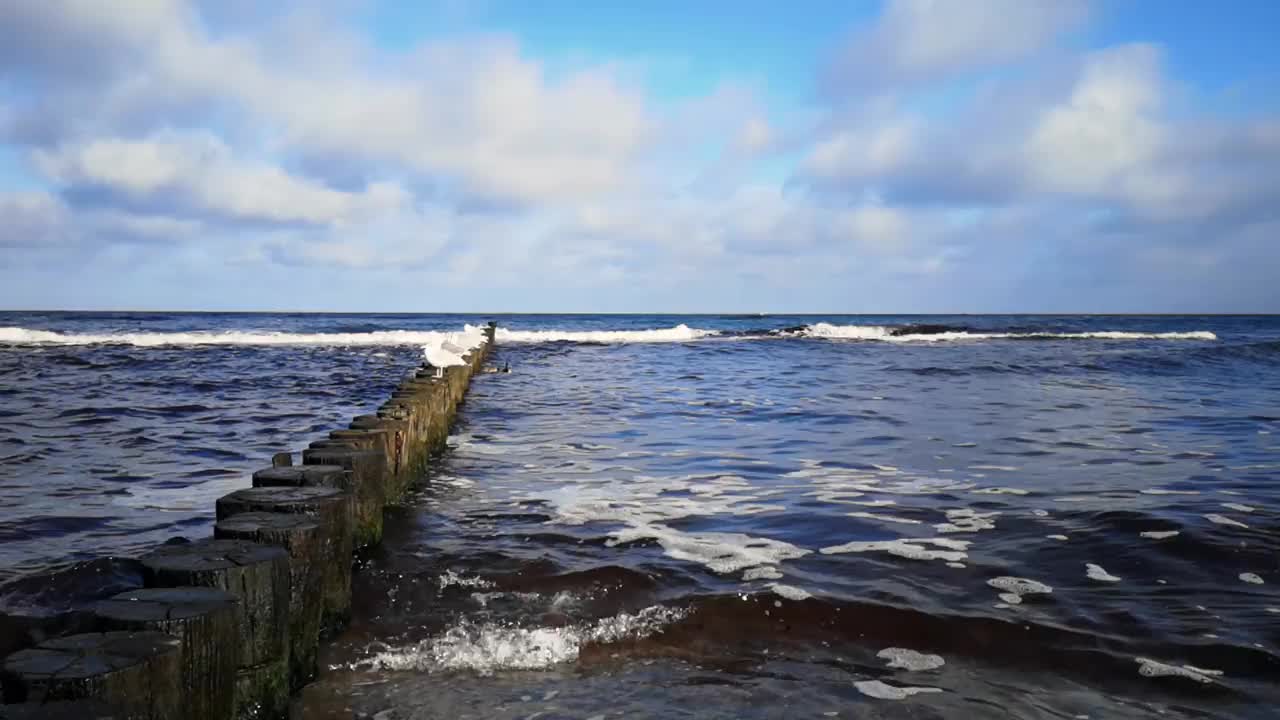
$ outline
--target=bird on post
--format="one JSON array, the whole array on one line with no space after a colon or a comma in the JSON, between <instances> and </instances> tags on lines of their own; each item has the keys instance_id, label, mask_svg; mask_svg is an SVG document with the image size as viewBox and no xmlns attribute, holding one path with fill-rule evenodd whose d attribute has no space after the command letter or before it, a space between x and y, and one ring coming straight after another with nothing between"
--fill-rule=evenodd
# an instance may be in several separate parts
<instances>
[{"instance_id":1,"label":"bird on post","mask_svg":"<svg viewBox=\"0 0 1280 720\"><path fill-rule=\"evenodd\" d=\"M443 377L444 367L456 366L465 364L462 357L467 351L452 341L454 335L450 335L438 342L425 345L423 350L428 366L435 370L435 377L439 378Z\"/></svg>"}]
</instances>

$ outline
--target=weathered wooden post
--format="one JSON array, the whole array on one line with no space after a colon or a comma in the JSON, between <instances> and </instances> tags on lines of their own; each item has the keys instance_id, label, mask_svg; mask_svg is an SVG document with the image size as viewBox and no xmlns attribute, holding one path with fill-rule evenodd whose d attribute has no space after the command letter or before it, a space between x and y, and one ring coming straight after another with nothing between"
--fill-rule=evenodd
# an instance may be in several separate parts
<instances>
[{"instance_id":1,"label":"weathered wooden post","mask_svg":"<svg viewBox=\"0 0 1280 720\"><path fill-rule=\"evenodd\" d=\"M322 632L334 632L345 626L350 617L351 601L351 576L353 548L351 495L341 488L306 484L310 482L326 482L335 477L347 477L340 468L330 468L317 473L311 471L324 466L302 466L288 469L287 473L276 470L255 472L255 488L240 490L223 497L217 504L217 516L223 519L233 519L243 513L271 513L296 514L315 520L318 526L321 558L315 566L319 571L320 620Z\"/></svg>"},{"instance_id":2,"label":"weathered wooden post","mask_svg":"<svg viewBox=\"0 0 1280 720\"><path fill-rule=\"evenodd\" d=\"M0 720L127 720L133 716L127 715L125 710L96 700L86 699L67 701L35 702L15 704L0 704Z\"/></svg>"},{"instance_id":3,"label":"weathered wooden post","mask_svg":"<svg viewBox=\"0 0 1280 720\"><path fill-rule=\"evenodd\" d=\"M125 713L125 717L143 720L170 720L179 716L184 700L181 689L181 640L164 632L115 632L73 635L47 640L36 647L14 653L5 659L0 677L6 700L33 703L61 700L95 699L110 704Z\"/></svg>"},{"instance_id":4,"label":"weathered wooden post","mask_svg":"<svg viewBox=\"0 0 1280 720\"><path fill-rule=\"evenodd\" d=\"M386 504L386 473L387 467L385 457L379 452L340 447L332 448L310 448L303 451L303 465L337 465L348 471L351 491L354 498L354 533L355 547L360 548L376 545L381 540L383 508Z\"/></svg>"},{"instance_id":5,"label":"weathered wooden post","mask_svg":"<svg viewBox=\"0 0 1280 720\"><path fill-rule=\"evenodd\" d=\"M289 627L290 573L288 554L283 548L238 540L208 539L187 544L163 546L141 557L146 585L150 587L211 587L229 592L238 599L238 635L236 641L241 651L236 677L237 718L282 719L287 713L289 694L289 647L287 636Z\"/></svg>"},{"instance_id":6,"label":"weathered wooden post","mask_svg":"<svg viewBox=\"0 0 1280 720\"><path fill-rule=\"evenodd\" d=\"M225 720L233 716L235 709L235 675L239 658L237 601L235 595L205 586L142 589L125 592L97 604L94 610L105 627L115 630L164 632L182 639L182 715L189 720Z\"/></svg>"},{"instance_id":7,"label":"weathered wooden post","mask_svg":"<svg viewBox=\"0 0 1280 720\"><path fill-rule=\"evenodd\" d=\"M328 556L324 536L318 519L307 515L270 512L248 512L221 519L215 526L214 536L221 539L244 540L283 547L289 552L291 581L289 642L290 646L290 688L295 691L316 676L318 649L324 605L322 581Z\"/></svg>"}]
</instances>

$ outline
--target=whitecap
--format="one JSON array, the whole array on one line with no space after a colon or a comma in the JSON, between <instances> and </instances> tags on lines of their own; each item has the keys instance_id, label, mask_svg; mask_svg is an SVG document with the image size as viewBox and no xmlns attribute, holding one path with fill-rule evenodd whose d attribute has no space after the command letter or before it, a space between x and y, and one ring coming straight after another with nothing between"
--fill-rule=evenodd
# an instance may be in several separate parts
<instances>
[{"instance_id":1,"label":"whitecap","mask_svg":"<svg viewBox=\"0 0 1280 720\"><path fill-rule=\"evenodd\" d=\"M748 581L764 579L778 579L784 576L776 567L765 565L767 566L753 567L749 568L744 571L742 577L743 581Z\"/></svg>"},{"instance_id":2,"label":"whitecap","mask_svg":"<svg viewBox=\"0 0 1280 720\"><path fill-rule=\"evenodd\" d=\"M988 580L987 584L993 588L1020 595L1050 594L1053 590L1052 586L1030 579L1012 576L1000 576Z\"/></svg>"},{"instance_id":3,"label":"whitecap","mask_svg":"<svg viewBox=\"0 0 1280 720\"><path fill-rule=\"evenodd\" d=\"M469 588L482 588L486 589L495 587L492 582L479 576L466 576L449 569L437 577L437 584L441 590L453 586Z\"/></svg>"},{"instance_id":4,"label":"whitecap","mask_svg":"<svg viewBox=\"0 0 1280 720\"><path fill-rule=\"evenodd\" d=\"M1255 511L1255 507L1237 503L1221 503L1222 507L1246 513L1251 513Z\"/></svg>"},{"instance_id":5,"label":"whitecap","mask_svg":"<svg viewBox=\"0 0 1280 720\"><path fill-rule=\"evenodd\" d=\"M971 509L955 509L944 511L949 522L936 524L933 527L940 533L946 534L953 533L974 533L995 528L994 518L1001 514L997 511L979 513Z\"/></svg>"},{"instance_id":6,"label":"whitecap","mask_svg":"<svg viewBox=\"0 0 1280 720\"><path fill-rule=\"evenodd\" d=\"M954 541L943 538L913 538L884 541L856 541L835 546L823 547L819 552L823 554L857 553L878 551L906 559L919 560L941 560L949 562L958 562L967 558L967 553L963 551L968 547L969 543L965 541ZM922 546L927 544L945 548L945 550L933 550Z\"/></svg>"},{"instance_id":7,"label":"whitecap","mask_svg":"<svg viewBox=\"0 0 1280 720\"><path fill-rule=\"evenodd\" d=\"M880 514L863 511L860 511L846 514L850 517L882 521L883 522L902 524L922 524L922 521L914 519L884 514Z\"/></svg>"},{"instance_id":8,"label":"whitecap","mask_svg":"<svg viewBox=\"0 0 1280 720\"><path fill-rule=\"evenodd\" d=\"M1240 580L1247 583L1260 585L1266 582L1258 575L1254 573L1247 573L1242 573L1238 576Z\"/></svg>"},{"instance_id":9,"label":"whitecap","mask_svg":"<svg viewBox=\"0 0 1280 720\"><path fill-rule=\"evenodd\" d=\"M1004 495L1016 495L1021 496L1029 494L1029 491L1020 488L998 487L990 487L977 489L972 491L975 494Z\"/></svg>"},{"instance_id":10,"label":"whitecap","mask_svg":"<svg viewBox=\"0 0 1280 720\"><path fill-rule=\"evenodd\" d=\"M784 598L795 601L801 601L812 597L811 593L803 589L779 583L770 583L769 588L776 594Z\"/></svg>"},{"instance_id":11,"label":"whitecap","mask_svg":"<svg viewBox=\"0 0 1280 720\"><path fill-rule=\"evenodd\" d=\"M1167 531L1146 531L1140 532L1140 537L1159 540L1166 539L1180 535L1180 531L1174 530L1169 530Z\"/></svg>"},{"instance_id":12,"label":"whitecap","mask_svg":"<svg viewBox=\"0 0 1280 720\"><path fill-rule=\"evenodd\" d=\"M1121 578L1108 573L1104 568L1096 564L1086 563L1086 577L1095 581L1112 583L1121 581Z\"/></svg>"},{"instance_id":13,"label":"whitecap","mask_svg":"<svg viewBox=\"0 0 1280 720\"><path fill-rule=\"evenodd\" d=\"M923 671L932 670L943 666L945 662L941 656L934 654L925 654L911 649L896 647L884 648L877 654L878 658L888 660L887 667L903 669L910 671Z\"/></svg>"},{"instance_id":14,"label":"whitecap","mask_svg":"<svg viewBox=\"0 0 1280 720\"><path fill-rule=\"evenodd\" d=\"M1139 674L1145 677L1181 677L1190 679L1200 683L1207 684L1215 682L1214 678L1222 676L1223 672L1218 670L1198 668L1190 665L1178 666L1140 657L1135 659L1139 664Z\"/></svg>"},{"instance_id":15,"label":"whitecap","mask_svg":"<svg viewBox=\"0 0 1280 720\"><path fill-rule=\"evenodd\" d=\"M865 695L879 699L892 700L901 700L917 694L942 692L941 688L931 687L909 686L893 686L877 680L855 682L854 686L860 692Z\"/></svg>"},{"instance_id":16,"label":"whitecap","mask_svg":"<svg viewBox=\"0 0 1280 720\"><path fill-rule=\"evenodd\" d=\"M387 648L351 665L352 669L370 667L395 671L471 670L486 675L499 670L518 669L539 669L575 660L584 644L617 642L621 640L647 637L685 616L686 611L660 606L652 606L633 614L624 613L590 623L573 626L524 628L505 624L465 621L448 629L442 634L404 648Z\"/></svg>"},{"instance_id":17,"label":"whitecap","mask_svg":"<svg viewBox=\"0 0 1280 720\"><path fill-rule=\"evenodd\" d=\"M1058 534L1052 534L1045 536L1050 539L1061 541L1068 541L1069 539L1068 535Z\"/></svg>"},{"instance_id":18,"label":"whitecap","mask_svg":"<svg viewBox=\"0 0 1280 720\"><path fill-rule=\"evenodd\" d=\"M685 342L718 335L720 331L692 328L684 324L668 328L637 330L617 330L577 331L553 329L541 330L516 330L498 327L495 337L498 342L519 343L567 342L592 343L632 343Z\"/></svg>"},{"instance_id":19,"label":"whitecap","mask_svg":"<svg viewBox=\"0 0 1280 720\"><path fill-rule=\"evenodd\" d=\"M1225 526L1245 528L1250 527L1246 524L1219 514L1206 514L1204 517L1211 522Z\"/></svg>"},{"instance_id":20,"label":"whitecap","mask_svg":"<svg viewBox=\"0 0 1280 720\"><path fill-rule=\"evenodd\" d=\"M1148 488L1138 491L1143 494L1154 495L1199 495L1200 491L1190 490L1176 490L1161 488Z\"/></svg>"},{"instance_id":21,"label":"whitecap","mask_svg":"<svg viewBox=\"0 0 1280 720\"><path fill-rule=\"evenodd\" d=\"M705 532L701 533L683 532L666 526L654 524L622 529L611 533L607 545L612 546L641 539L654 539L660 544L666 555L675 559L700 563L717 573L726 574L756 566L776 564L784 560L799 558L812 552L786 542L736 533Z\"/></svg>"}]
</instances>

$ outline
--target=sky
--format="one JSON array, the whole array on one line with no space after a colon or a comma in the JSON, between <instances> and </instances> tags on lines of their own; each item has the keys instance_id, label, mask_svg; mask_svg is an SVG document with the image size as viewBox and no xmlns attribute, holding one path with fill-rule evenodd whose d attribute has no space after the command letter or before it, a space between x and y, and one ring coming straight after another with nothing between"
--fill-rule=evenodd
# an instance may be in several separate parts
<instances>
[{"instance_id":1,"label":"sky","mask_svg":"<svg viewBox=\"0 0 1280 720\"><path fill-rule=\"evenodd\" d=\"M250 0L0 0L0 308L498 312L1280 312L1280 46L1268 38L1280 23L1280 3L1263 0L974 0L614 2L465 0L261 2Z\"/></svg>"}]
</instances>

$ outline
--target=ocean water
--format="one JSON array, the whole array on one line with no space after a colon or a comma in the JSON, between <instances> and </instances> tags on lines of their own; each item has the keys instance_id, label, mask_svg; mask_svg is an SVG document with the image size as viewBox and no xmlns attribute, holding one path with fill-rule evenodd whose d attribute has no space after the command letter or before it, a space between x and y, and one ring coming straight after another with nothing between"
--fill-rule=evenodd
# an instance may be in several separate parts
<instances>
[{"instance_id":1,"label":"ocean water","mask_svg":"<svg viewBox=\"0 0 1280 720\"><path fill-rule=\"evenodd\" d=\"M305 717L459 718L774 717L941 718L1268 718L1280 697L1280 317L560 316L93 314L0 313L0 579L0 610L17 611L51 599L19 575L55 571L71 561L134 553L170 536L207 533L215 497L239 486L276 451L297 448L377 406L417 360L428 334L494 318L501 327L495 361L513 372L476 377L445 454L404 505L388 509L385 543L358 568L353 625L324 651L324 676L297 701Z\"/></svg>"}]
</instances>

